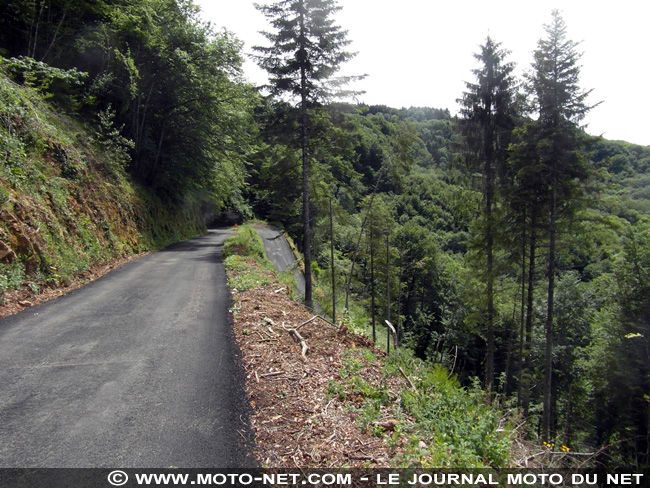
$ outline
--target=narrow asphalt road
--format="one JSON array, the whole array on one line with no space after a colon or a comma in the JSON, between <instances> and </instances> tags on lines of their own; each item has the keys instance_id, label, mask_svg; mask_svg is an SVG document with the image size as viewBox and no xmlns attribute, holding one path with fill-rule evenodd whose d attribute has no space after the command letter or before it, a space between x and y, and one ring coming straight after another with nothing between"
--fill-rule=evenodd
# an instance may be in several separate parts
<instances>
[{"instance_id":1,"label":"narrow asphalt road","mask_svg":"<svg viewBox=\"0 0 650 488\"><path fill-rule=\"evenodd\" d=\"M296 265L296 260L290 247L280 230L274 227L262 225L255 225L254 228L262 238L267 256L273 263L279 272L283 272L289 268ZM304 275L297 267L294 274L299 293L304 295L305 291L305 282Z\"/></svg>"},{"instance_id":2,"label":"narrow asphalt road","mask_svg":"<svg viewBox=\"0 0 650 488\"><path fill-rule=\"evenodd\" d=\"M0 467L253 467L247 446L253 434L247 428L248 405L244 389L244 375L229 318L230 296L221 259L221 244L230 231L214 229L202 237L181 243L127 264L79 290L0 321Z\"/></svg>"}]
</instances>

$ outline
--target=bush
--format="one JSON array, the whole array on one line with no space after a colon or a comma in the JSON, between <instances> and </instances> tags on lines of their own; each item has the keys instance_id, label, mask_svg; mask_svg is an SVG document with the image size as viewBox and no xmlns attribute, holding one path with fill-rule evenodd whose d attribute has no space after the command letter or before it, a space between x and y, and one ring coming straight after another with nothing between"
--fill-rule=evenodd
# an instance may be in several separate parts
<instances>
[{"instance_id":1,"label":"bush","mask_svg":"<svg viewBox=\"0 0 650 488\"><path fill-rule=\"evenodd\" d=\"M53 67L47 64L28 57L17 57L4 60L7 71L15 81L35 89L61 106L74 110L78 108L79 100L82 94L81 88L84 84L84 80L88 77L88 73L78 71L76 68L66 70Z\"/></svg>"},{"instance_id":2,"label":"bush","mask_svg":"<svg viewBox=\"0 0 650 488\"><path fill-rule=\"evenodd\" d=\"M405 460L412 461L413 450L416 449L423 467L427 468L440 467L473 467L477 468L486 466L499 467L507 466L510 448L510 441L501 424L501 412L487 403L485 394L477 385L469 389L461 387L457 379L439 364L426 363L414 357L411 350L401 349L387 358L386 372L393 375L400 375L398 367L402 368L410 378L414 378L415 389L402 390L400 406L404 412L415 420L411 433L412 437ZM422 450L420 442L424 442L427 448Z\"/></svg>"},{"instance_id":3,"label":"bush","mask_svg":"<svg viewBox=\"0 0 650 488\"><path fill-rule=\"evenodd\" d=\"M256 231L249 225L239 227L236 234L225 241L223 247L223 252L225 257L235 255L252 257L263 267L271 270L274 269L272 264L267 257L262 239Z\"/></svg>"}]
</instances>

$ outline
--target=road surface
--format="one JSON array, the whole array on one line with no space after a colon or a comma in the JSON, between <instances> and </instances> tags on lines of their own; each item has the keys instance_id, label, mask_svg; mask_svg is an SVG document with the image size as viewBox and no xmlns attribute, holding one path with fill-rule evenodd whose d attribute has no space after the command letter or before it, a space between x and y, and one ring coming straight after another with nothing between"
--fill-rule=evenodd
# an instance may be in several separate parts
<instances>
[{"instance_id":1,"label":"road surface","mask_svg":"<svg viewBox=\"0 0 650 488\"><path fill-rule=\"evenodd\" d=\"M229 318L230 296L221 259L221 244L229 231L212 229L206 236L181 243L131 262L92 283L65 296L0 320L0 467L248 467L256 465L247 453L252 434L247 428L249 407L244 392L244 375Z\"/></svg>"},{"instance_id":2,"label":"road surface","mask_svg":"<svg viewBox=\"0 0 650 488\"><path fill-rule=\"evenodd\" d=\"M253 227L262 238L267 256L271 261L279 272L283 272L291 267L295 267L294 276L299 293L304 296L305 290L305 282L304 275L296 265L295 257L288 243L278 228L270 226L256 225Z\"/></svg>"}]
</instances>

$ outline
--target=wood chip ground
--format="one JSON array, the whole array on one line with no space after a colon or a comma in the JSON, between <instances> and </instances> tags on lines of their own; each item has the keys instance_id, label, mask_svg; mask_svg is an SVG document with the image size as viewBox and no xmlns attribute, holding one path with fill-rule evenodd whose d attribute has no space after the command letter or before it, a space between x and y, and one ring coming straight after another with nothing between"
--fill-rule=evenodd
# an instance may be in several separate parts
<instances>
[{"instance_id":1,"label":"wood chip ground","mask_svg":"<svg viewBox=\"0 0 650 488\"><path fill-rule=\"evenodd\" d=\"M251 419L256 438L256 456L264 467L388 467L394 454L382 437L360 427L354 407L354 398L349 397L344 401L328 393L329 381L338 381L344 353L351 348L373 348L373 344L368 338L350 333L344 328L334 326L318 318L300 327L299 333L308 347L305 360L302 356L302 346L290 331L312 318L313 312L291 299L285 286L274 283L234 294L234 330L243 355L247 377L247 391L255 413ZM368 364L362 374L375 383L382 380L378 364ZM398 390L402 385L394 385Z\"/></svg>"}]
</instances>

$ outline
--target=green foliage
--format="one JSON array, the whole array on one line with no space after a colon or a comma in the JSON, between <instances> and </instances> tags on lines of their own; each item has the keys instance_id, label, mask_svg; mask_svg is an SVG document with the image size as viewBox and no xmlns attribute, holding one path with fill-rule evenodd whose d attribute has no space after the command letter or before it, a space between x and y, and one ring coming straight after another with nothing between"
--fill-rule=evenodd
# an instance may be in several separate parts
<instances>
[{"instance_id":1,"label":"green foliage","mask_svg":"<svg viewBox=\"0 0 650 488\"><path fill-rule=\"evenodd\" d=\"M376 365L376 359L370 351L362 349L352 349L347 351L339 371L340 381L328 383L328 393L344 401L354 402L359 424L379 436L390 436L389 443L402 447L390 464L397 467L408 467L416 463L424 468L461 467L465 468L502 467L508 466L511 441L506 431L504 420L498 411L485 402L485 394L479 387L463 388L445 368L416 359L408 349L401 349L387 357L382 372L383 378L378 382L367 375L369 368ZM397 399L388 391L386 380L392 377L402 378L402 372L413 381L415 389L404 388ZM395 420L394 434L388 434L377 422L388 417Z\"/></svg>"},{"instance_id":2,"label":"green foliage","mask_svg":"<svg viewBox=\"0 0 650 488\"><path fill-rule=\"evenodd\" d=\"M224 264L227 269L233 272L233 277L229 278L229 285L235 291L243 291L270 283L276 279L273 265L266 256L262 239L256 231L249 225L245 225L238 228L236 234L225 240L223 247L223 252L226 257Z\"/></svg>"},{"instance_id":3,"label":"green foliage","mask_svg":"<svg viewBox=\"0 0 650 488\"><path fill-rule=\"evenodd\" d=\"M20 82L37 89L66 110L81 114L87 123L96 124L100 142L113 159L115 172L126 169L141 182L154 189L162 196L181 204L191 192L193 199L199 194L206 205L214 212L228 206L246 214L247 208L241 194L244 184L246 157L253 147L252 108L257 98L253 90L241 78L240 42L225 32L218 33L200 19L197 7L189 0L148 0L136 3L50 0L46 2L14 2L2 10L0 45L14 57L6 62L7 70Z\"/></svg>"},{"instance_id":4,"label":"green foliage","mask_svg":"<svg viewBox=\"0 0 650 488\"><path fill-rule=\"evenodd\" d=\"M484 202L478 227L481 230L474 235L474 244L485 258L476 267L481 270L481 279L485 284L485 303L479 307L484 316L487 354L485 377L485 383L488 388L492 387L494 381L495 325L499 320L495 308L495 292L496 270L495 249L499 226L496 218L500 181L506 171L507 150L516 115L516 86L512 73L515 65L505 62L506 52L500 49L500 45L488 37L479 54L474 55L481 63L481 67L473 71L477 79L476 83L467 83L467 90L462 98L461 124L467 143L470 165L479 170L483 179L482 190Z\"/></svg>"},{"instance_id":5,"label":"green foliage","mask_svg":"<svg viewBox=\"0 0 650 488\"><path fill-rule=\"evenodd\" d=\"M131 160L130 151L135 148L135 143L121 134L125 126L118 128L115 125L115 120L116 114L110 103L106 110L98 112L99 122L99 130L98 135L105 152L114 166L116 171L124 171Z\"/></svg>"},{"instance_id":6,"label":"green foliage","mask_svg":"<svg viewBox=\"0 0 650 488\"><path fill-rule=\"evenodd\" d=\"M37 61L31 58L21 56L17 58L4 59L3 63L13 80L24 85L35 89L45 98L51 99L65 109L74 110L78 109L80 94L79 88L83 86L88 73L82 72L75 68L67 69L62 69L51 66L41 61Z\"/></svg>"},{"instance_id":7,"label":"green foliage","mask_svg":"<svg viewBox=\"0 0 650 488\"><path fill-rule=\"evenodd\" d=\"M302 231L305 284L305 303L309 308L313 306L312 291L311 207L310 203L311 159L313 155L313 140L315 132L310 121L310 110L330 98L350 95L352 93L338 89L356 77L333 78L344 63L356 55L344 50L351 42L345 38L347 33L334 23L331 16L340 10L334 0L282 0L270 5L255 5L268 19L275 31L263 32L271 46L254 46L255 50L262 54L257 58L260 66L268 72L270 84L266 88L275 96L287 95L298 101L299 115L296 126L299 130L299 145L302 163Z\"/></svg>"},{"instance_id":8,"label":"green foliage","mask_svg":"<svg viewBox=\"0 0 650 488\"><path fill-rule=\"evenodd\" d=\"M335 78L339 64L350 58L344 33L330 19L340 8L330 0L283 0L260 8L272 22L271 46L257 50L271 75L272 92L300 102L292 105L276 96L262 98L242 78L241 43L227 32L217 32L201 20L191 0L145 0L137 2L49 0L0 4L0 50L12 58L0 61L0 239L8 250L0 262L0 290L30 287L36 294L46 283L64 283L109 259L160 246L202 232L205 216L227 208L279 222L295 239L314 234L306 249L316 258L308 268L319 279L315 295L327 311L336 297L338 316L350 330L370 335L373 315L378 347L386 347L386 318L398 328L403 349L390 358L416 380L417 391L404 390L398 402L363 374L370 359L361 354L346 358L343 384L331 383L331 394L358 399L363 424L379 435L387 434L373 424L388 407L397 416L417 416L417 428L397 427L389 442L405 449L402 465L419 459L423 466L507 464L505 436L491 437L501 421L472 382L493 354L495 390L529 414L528 432L534 438L545 392L551 434L578 450L606 452L597 461L611 465L648 465L647 317L648 219L650 212L650 148L618 141L592 140L576 125L591 107L578 84L577 44L566 39L566 26L556 11L536 51L524 94L515 97L511 66L504 62L506 52L490 39L481 48L475 83L468 83L460 119L441 109L326 104L351 79ZM246 289L275 279L255 231L244 227L225 247L235 289ZM512 108L532 107L531 117L513 117ZM301 221L304 194L309 195L307 223ZM550 397L544 381L545 371L553 371ZM341 309L350 283L349 309ZM448 375L443 365L457 372L458 381ZM62 115L61 111L79 113L78 120ZM308 169L304 188L300 183L303 167ZM407 347L426 364L407 356ZM304 40L295 29L302 21Z\"/></svg>"},{"instance_id":9,"label":"green foliage","mask_svg":"<svg viewBox=\"0 0 650 488\"><path fill-rule=\"evenodd\" d=\"M305 0L293 1L281 0L269 5L255 5L267 17L275 32L264 32L271 45L253 47L260 54L258 58L260 66L270 74L271 82L269 88L274 95L289 94L302 99L301 103L317 104L330 97L342 95L340 88L356 77L333 78L343 64L356 54L344 51L351 41L346 39L346 33L330 19L340 9L333 0Z\"/></svg>"},{"instance_id":10,"label":"green foliage","mask_svg":"<svg viewBox=\"0 0 650 488\"><path fill-rule=\"evenodd\" d=\"M236 273L234 277L228 279L228 283L231 289L236 292L240 292L265 285L272 282L267 273L254 266L242 256L234 254L227 257L224 262L225 268Z\"/></svg>"},{"instance_id":11,"label":"green foliage","mask_svg":"<svg viewBox=\"0 0 650 488\"><path fill-rule=\"evenodd\" d=\"M598 422L599 428L590 440L598 445L619 442L621 446L608 455L608 464L647 466L650 461L647 456L645 436L648 427L647 420L649 391L647 379L650 369L648 354L650 347L650 299L650 249L648 245L650 234L650 220L646 217L627 230L623 243L623 252L615 265L614 279L610 278L607 284L615 288L608 291L611 301L605 301L592 322L593 339L589 343L583 363L589 375L587 402L594 404L592 412L594 421Z\"/></svg>"},{"instance_id":12,"label":"green foliage","mask_svg":"<svg viewBox=\"0 0 650 488\"><path fill-rule=\"evenodd\" d=\"M238 228L236 234L225 240L223 247L223 253L225 257L235 255L252 257L261 265L266 268L273 269L273 265L267 258L262 238L259 235L250 225L245 225Z\"/></svg>"},{"instance_id":13,"label":"green foliage","mask_svg":"<svg viewBox=\"0 0 650 488\"><path fill-rule=\"evenodd\" d=\"M12 263L0 263L0 293L1 293L7 290L13 290L21 288L22 286L25 275L24 265L17 261Z\"/></svg>"},{"instance_id":14,"label":"green foliage","mask_svg":"<svg viewBox=\"0 0 650 488\"><path fill-rule=\"evenodd\" d=\"M407 413L415 418L416 426L411 433L417 437L412 437L411 445L414 450L416 442L424 441L427 447L421 454L423 467L491 467L507 466L511 442L505 430L504 419L500 417L499 411L486 404L484 392L476 386L469 389L462 388L454 377L444 368L438 365L428 365L413 358L407 350L401 350L400 354L390 355L386 368L394 375L400 374L395 370L400 365L407 375L415 379L415 389L406 389L401 394L401 407Z\"/></svg>"}]
</instances>

